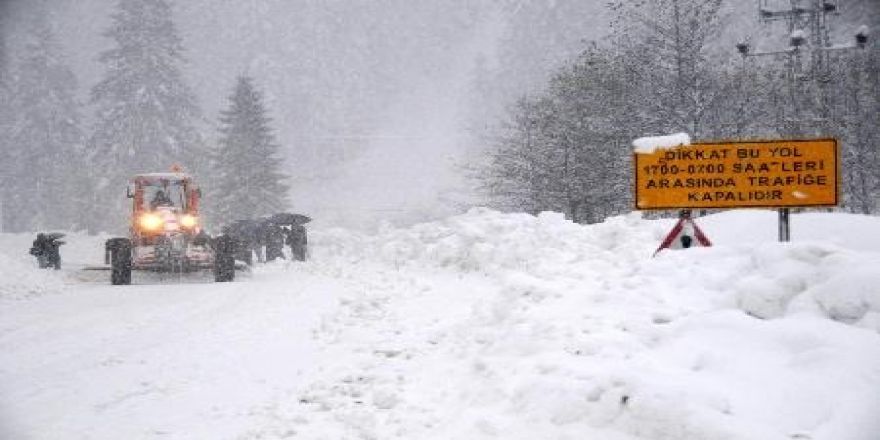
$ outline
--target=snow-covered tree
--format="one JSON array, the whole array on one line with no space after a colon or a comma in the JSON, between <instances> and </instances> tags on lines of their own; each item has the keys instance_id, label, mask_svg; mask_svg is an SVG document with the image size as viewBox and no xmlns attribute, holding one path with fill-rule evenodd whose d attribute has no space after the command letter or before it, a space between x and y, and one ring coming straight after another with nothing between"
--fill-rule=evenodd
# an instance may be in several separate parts
<instances>
[{"instance_id":1,"label":"snow-covered tree","mask_svg":"<svg viewBox=\"0 0 880 440\"><path fill-rule=\"evenodd\" d=\"M10 71L6 43L6 36L4 30L4 17L0 17L0 133L9 133L9 121L11 114L11 98L9 85L10 77ZM11 160L0 161L0 232L6 231L7 206L8 206L7 198L10 194L7 190L3 189L8 183L9 170L11 170ZM0 151L4 154L10 154L10 146L6 136L0 136Z\"/></svg>"},{"instance_id":2,"label":"snow-covered tree","mask_svg":"<svg viewBox=\"0 0 880 440\"><path fill-rule=\"evenodd\" d=\"M836 137L843 142L841 157L845 206L851 211L866 214L877 213L880 206L880 44L875 46L851 52L843 56L840 64L841 71L836 78L840 85L834 99L835 108L831 111Z\"/></svg>"},{"instance_id":3,"label":"snow-covered tree","mask_svg":"<svg viewBox=\"0 0 880 440\"><path fill-rule=\"evenodd\" d=\"M503 135L499 139L484 172L477 175L483 188L491 197L498 207L518 209L534 212L545 210L561 211L574 221L587 223L599 221L609 215L629 209L629 141L624 139L627 120L621 111L626 108L617 100L623 85L613 59L608 51L592 46L572 65L561 70L554 76L545 92L535 99L523 99L513 109Z\"/></svg>"},{"instance_id":4,"label":"snow-covered tree","mask_svg":"<svg viewBox=\"0 0 880 440\"><path fill-rule=\"evenodd\" d=\"M490 204L500 209L525 212L536 214L547 207L546 187L548 166L544 157L546 143L539 125L548 103L522 97L510 111L509 120L504 123L500 130L502 134L495 139L493 147L489 150L484 163L479 165L473 172L473 176L478 182L483 193L489 197Z\"/></svg>"},{"instance_id":5,"label":"snow-covered tree","mask_svg":"<svg viewBox=\"0 0 880 440\"><path fill-rule=\"evenodd\" d=\"M227 223L237 219L255 218L282 211L287 206L289 186L285 182L287 176L281 172L282 161L261 93L256 89L250 77L240 76L230 98L230 105L220 116L220 128L221 138L217 147L212 153L214 186L209 193L209 204L215 208L219 223Z\"/></svg>"},{"instance_id":6,"label":"snow-covered tree","mask_svg":"<svg viewBox=\"0 0 880 440\"><path fill-rule=\"evenodd\" d=\"M78 105L75 98L77 82L73 73L62 59L60 47L46 18L40 15L34 15L30 24L31 30L16 69L17 73L10 89L9 100L15 111L8 119L6 135L7 149L4 191L4 227L13 231L27 231L77 227L81 225L81 192L85 187L78 164L83 152Z\"/></svg>"},{"instance_id":7,"label":"snow-covered tree","mask_svg":"<svg viewBox=\"0 0 880 440\"><path fill-rule=\"evenodd\" d=\"M705 130L710 129L706 125L706 116L721 97L716 83L715 64L710 57L710 42L722 29L720 11L722 0L621 0L613 3L616 12L614 42L624 54L628 67L638 76L630 97L639 103L640 112L637 116L646 120L655 132L685 131L701 139Z\"/></svg>"},{"instance_id":8,"label":"snow-covered tree","mask_svg":"<svg viewBox=\"0 0 880 440\"><path fill-rule=\"evenodd\" d=\"M93 168L98 186L98 198L95 202L96 218L107 219L98 227L116 229L123 227L124 205L124 188L129 177L135 173L165 171L175 164L183 165L185 169L198 172L204 153L203 143L195 127L200 113L193 94L184 80L180 67L184 61L182 41L173 22L171 8L166 0L120 0L113 16L113 23L105 35L114 41L115 47L101 54L99 60L105 64L107 70L103 78L92 90L92 101L97 107L96 122L89 143Z\"/></svg>"},{"instance_id":9,"label":"snow-covered tree","mask_svg":"<svg viewBox=\"0 0 880 440\"><path fill-rule=\"evenodd\" d=\"M5 32L2 31L4 24L4 20L0 17L0 94L5 93L7 89L10 72L9 66L8 51ZM5 104L2 108L6 108Z\"/></svg>"},{"instance_id":10,"label":"snow-covered tree","mask_svg":"<svg viewBox=\"0 0 880 440\"><path fill-rule=\"evenodd\" d=\"M501 138L485 173L480 178L494 196L508 194L507 204L527 206L532 210L558 210L577 222L595 222L631 207L631 140L649 133L687 131L698 137L713 130L709 125L723 95L719 82L721 75L710 61L708 43L718 28L720 0L622 0L609 3L613 17L611 35L601 44L593 43L577 58L556 72L544 92L529 104L515 107L507 134Z\"/></svg>"}]
</instances>

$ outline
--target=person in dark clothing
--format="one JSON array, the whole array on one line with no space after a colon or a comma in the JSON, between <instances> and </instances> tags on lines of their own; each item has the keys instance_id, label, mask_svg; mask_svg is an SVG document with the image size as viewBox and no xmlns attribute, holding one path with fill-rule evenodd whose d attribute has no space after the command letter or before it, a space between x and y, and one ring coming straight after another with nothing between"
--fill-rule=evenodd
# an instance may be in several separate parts
<instances>
[{"instance_id":1,"label":"person in dark clothing","mask_svg":"<svg viewBox=\"0 0 880 440\"><path fill-rule=\"evenodd\" d=\"M233 255L235 260L241 261L245 263L249 266L252 266L253 262L251 250L251 243L250 236L244 228L239 227L237 228L227 226L222 229L222 235L226 236L228 244L233 247L229 251L231 255Z\"/></svg>"},{"instance_id":2,"label":"person in dark clothing","mask_svg":"<svg viewBox=\"0 0 880 440\"><path fill-rule=\"evenodd\" d=\"M152 200L150 204L151 211L155 209L160 206L171 206L173 205L169 197L162 190L158 190Z\"/></svg>"},{"instance_id":3,"label":"person in dark clothing","mask_svg":"<svg viewBox=\"0 0 880 440\"><path fill-rule=\"evenodd\" d=\"M280 226L273 224L268 224L265 230L266 236L265 240L266 250L266 261L269 262L273 261L277 258L285 259L283 252L283 248L285 239L284 234Z\"/></svg>"},{"instance_id":4,"label":"person in dark clothing","mask_svg":"<svg viewBox=\"0 0 880 440\"><path fill-rule=\"evenodd\" d=\"M44 253L46 237L44 233L39 233L36 238L33 242L29 252L32 255L37 258L38 264L41 269L47 267L46 261L46 257Z\"/></svg>"},{"instance_id":5,"label":"person in dark clothing","mask_svg":"<svg viewBox=\"0 0 880 440\"><path fill-rule=\"evenodd\" d=\"M214 272L216 281L231 281L234 279L235 265L235 259L233 255L235 246L235 241L230 235L222 234L210 240L210 244L215 253Z\"/></svg>"},{"instance_id":6,"label":"person in dark clothing","mask_svg":"<svg viewBox=\"0 0 880 440\"><path fill-rule=\"evenodd\" d=\"M52 267L58 271L61 267L61 259L59 247L65 242L58 240L62 235L55 235L39 233L34 241L30 250L30 254L36 257L40 268L47 268Z\"/></svg>"},{"instance_id":7,"label":"person in dark clothing","mask_svg":"<svg viewBox=\"0 0 880 440\"><path fill-rule=\"evenodd\" d=\"M257 255L257 260L260 264L265 262L265 253L264 249L265 245L265 234L261 227L255 227L252 235L253 239L251 244L252 252Z\"/></svg>"},{"instance_id":8,"label":"person in dark clothing","mask_svg":"<svg viewBox=\"0 0 880 440\"><path fill-rule=\"evenodd\" d=\"M266 248L268 247L268 241L271 234L271 229L275 226L266 218L260 218L253 221L254 223L254 227L253 232L254 236L253 251L256 253L258 262L263 263L267 261L268 252Z\"/></svg>"},{"instance_id":9,"label":"person in dark clothing","mask_svg":"<svg viewBox=\"0 0 880 440\"><path fill-rule=\"evenodd\" d=\"M297 261L306 261L307 245L307 233L305 227L300 224L293 224L287 232L287 244L290 246L292 258Z\"/></svg>"},{"instance_id":10,"label":"person in dark clothing","mask_svg":"<svg viewBox=\"0 0 880 440\"><path fill-rule=\"evenodd\" d=\"M235 241L234 251L235 259L241 261L245 263L249 266L253 266L253 255L250 242L246 238L240 237L236 237L234 241Z\"/></svg>"},{"instance_id":11,"label":"person in dark clothing","mask_svg":"<svg viewBox=\"0 0 880 440\"><path fill-rule=\"evenodd\" d=\"M256 261L261 263L265 262L265 254L263 249L265 242L265 223L260 220L248 219L250 220L246 220L246 231L249 249L252 255L256 255Z\"/></svg>"}]
</instances>

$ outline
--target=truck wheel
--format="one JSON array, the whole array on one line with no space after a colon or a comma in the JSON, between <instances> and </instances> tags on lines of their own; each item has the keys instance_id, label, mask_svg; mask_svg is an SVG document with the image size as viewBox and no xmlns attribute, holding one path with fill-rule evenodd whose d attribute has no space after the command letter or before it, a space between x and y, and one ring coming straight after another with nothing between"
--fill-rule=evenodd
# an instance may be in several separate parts
<instances>
[{"instance_id":1,"label":"truck wheel","mask_svg":"<svg viewBox=\"0 0 880 440\"><path fill-rule=\"evenodd\" d=\"M230 282L234 280L235 271L234 244L231 238L225 235L221 235L216 238L215 243L215 253L214 270L215 282Z\"/></svg>"},{"instance_id":2,"label":"truck wheel","mask_svg":"<svg viewBox=\"0 0 880 440\"><path fill-rule=\"evenodd\" d=\"M110 254L111 266L111 284L116 285L127 285L131 284L131 241L126 238L116 238L107 240L106 247Z\"/></svg>"}]
</instances>

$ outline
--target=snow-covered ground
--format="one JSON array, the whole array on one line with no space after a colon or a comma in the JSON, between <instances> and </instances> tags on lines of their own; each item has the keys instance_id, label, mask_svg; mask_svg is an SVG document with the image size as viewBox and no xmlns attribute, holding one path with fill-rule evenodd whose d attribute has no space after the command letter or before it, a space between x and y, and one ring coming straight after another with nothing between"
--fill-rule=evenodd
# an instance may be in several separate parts
<instances>
[{"instance_id":1,"label":"snow-covered ground","mask_svg":"<svg viewBox=\"0 0 880 440\"><path fill-rule=\"evenodd\" d=\"M0 439L337 439L878 440L880 434L880 218L826 213L793 214L791 244L775 244L776 214L768 211L731 211L696 220L716 246L651 255L673 220L643 220L637 213L590 226L573 225L554 213L531 216L476 210L443 221L365 235L338 229L311 231L312 261L264 265L233 283L216 284L196 279L184 283L141 277L134 286L109 286L103 274L78 270L85 264L101 262L101 239L73 235L63 249L64 271L39 271L26 253L32 236L0 235Z\"/></svg>"}]
</instances>

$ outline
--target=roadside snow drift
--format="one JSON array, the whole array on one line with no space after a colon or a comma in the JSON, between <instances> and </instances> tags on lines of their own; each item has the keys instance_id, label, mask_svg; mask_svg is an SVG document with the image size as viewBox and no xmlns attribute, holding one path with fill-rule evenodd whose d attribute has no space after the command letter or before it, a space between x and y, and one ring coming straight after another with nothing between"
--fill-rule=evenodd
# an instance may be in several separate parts
<instances>
[{"instance_id":1,"label":"roadside snow drift","mask_svg":"<svg viewBox=\"0 0 880 440\"><path fill-rule=\"evenodd\" d=\"M589 226L575 225L553 212L534 216L477 209L442 221L364 235L341 229L312 231L309 263L269 263L229 284L144 279L139 286L113 287L76 271L94 257L95 238L70 237L71 264L59 274L37 271L23 250L6 245L28 243L24 236L1 236L0 301L0 438L329 439L472 439L733 440L877 440L880 418L880 232L878 218L840 214L816 213L793 215L793 244L775 244L775 212L733 211L696 220L716 246L651 255L673 220L643 220L637 213Z\"/></svg>"}]
</instances>

